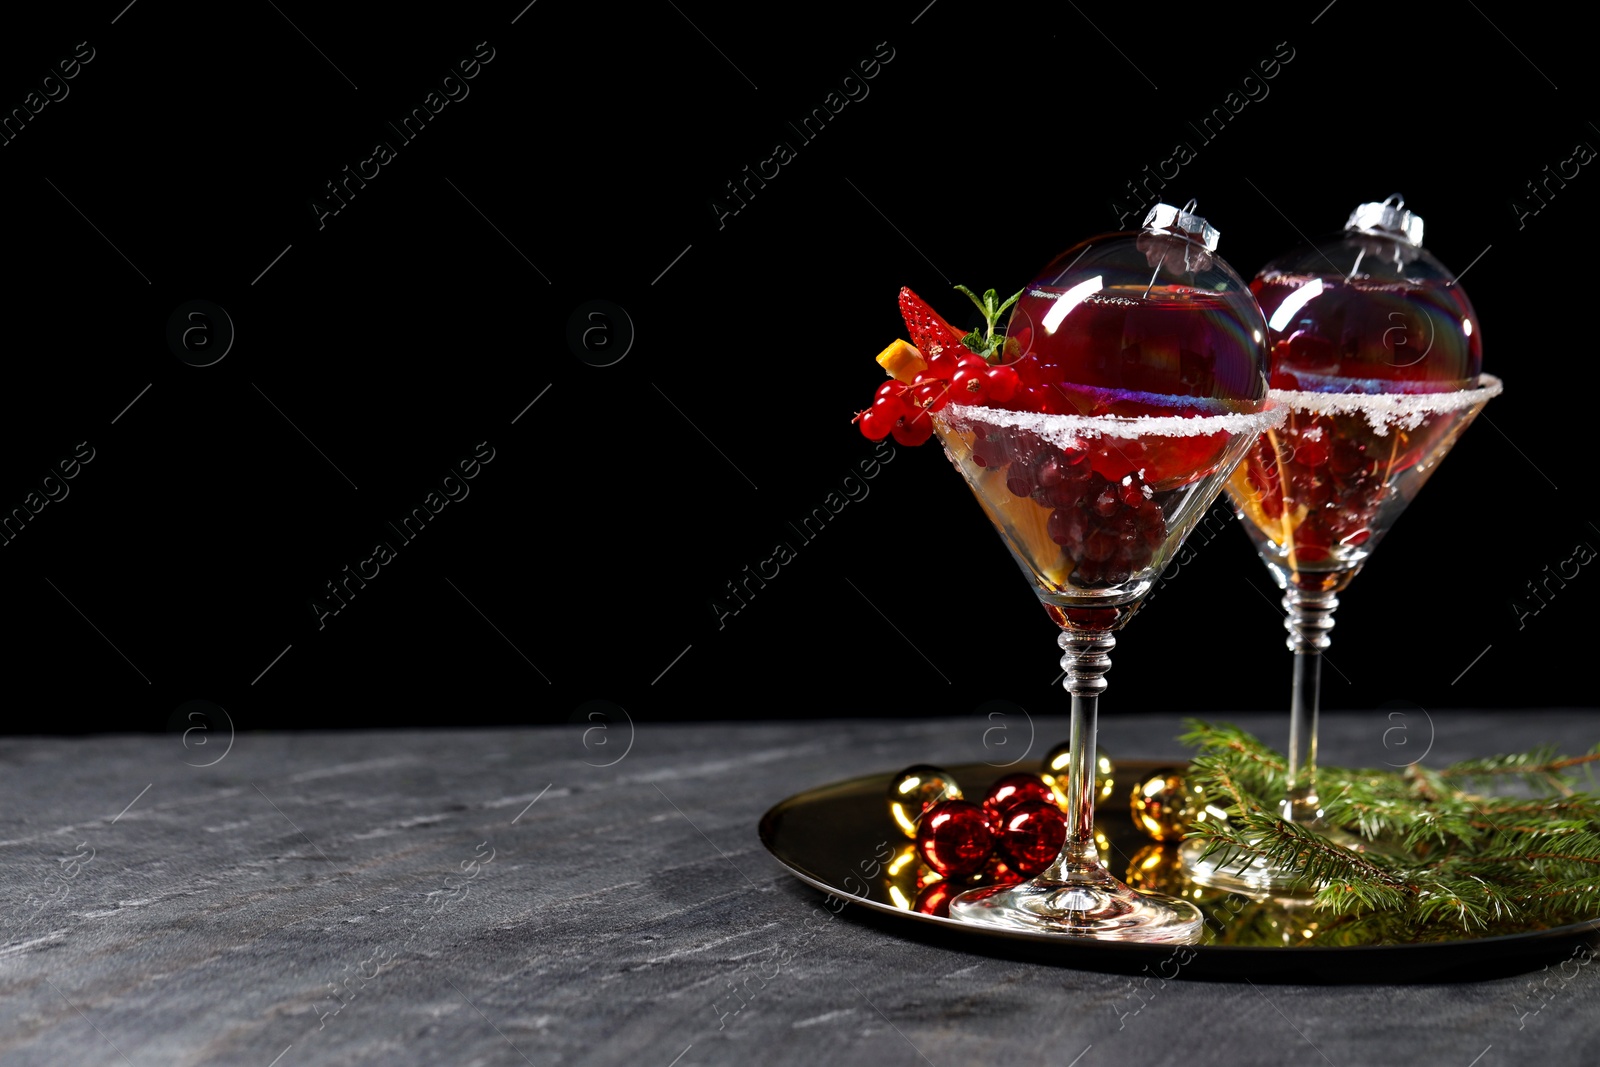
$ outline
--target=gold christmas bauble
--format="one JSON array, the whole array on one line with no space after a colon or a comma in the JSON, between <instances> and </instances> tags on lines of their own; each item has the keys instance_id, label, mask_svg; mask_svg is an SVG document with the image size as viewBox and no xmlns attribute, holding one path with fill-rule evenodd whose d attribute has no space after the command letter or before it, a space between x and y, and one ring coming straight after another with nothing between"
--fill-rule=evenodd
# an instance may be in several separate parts
<instances>
[{"instance_id":1,"label":"gold christmas bauble","mask_svg":"<svg viewBox=\"0 0 1600 1067\"><path fill-rule=\"evenodd\" d=\"M1189 787L1181 773L1175 768L1161 768L1141 777L1135 784L1130 796L1130 812L1135 825L1156 842L1170 842L1180 840L1204 806L1198 791Z\"/></svg>"},{"instance_id":2,"label":"gold christmas bauble","mask_svg":"<svg viewBox=\"0 0 1600 1067\"><path fill-rule=\"evenodd\" d=\"M882 881L892 903L902 910L910 910L920 891L934 878L938 877L922 861L915 844L908 843L900 847L883 867Z\"/></svg>"},{"instance_id":3,"label":"gold christmas bauble","mask_svg":"<svg viewBox=\"0 0 1600 1067\"><path fill-rule=\"evenodd\" d=\"M1070 743L1062 742L1049 751L1044 760L1043 777L1056 796L1057 802L1064 812L1067 808L1068 774L1071 750ZM1114 790L1114 764L1105 749L1097 746L1096 752L1094 796L1097 803L1110 798Z\"/></svg>"},{"instance_id":4,"label":"gold christmas bauble","mask_svg":"<svg viewBox=\"0 0 1600 1067\"><path fill-rule=\"evenodd\" d=\"M962 791L953 777L939 768L928 765L917 765L904 769L892 779L887 792L890 815L903 834L912 839L916 838L919 821L927 808L941 801L951 799L963 799Z\"/></svg>"},{"instance_id":5,"label":"gold christmas bauble","mask_svg":"<svg viewBox=\"0 0 1600 1067\"><path fill-rule=\"evenodd\" d=\"M1156 844L1151 844L1143 847L1131 857L1124 879L1128 885L1138 890L1176 896L1184 896L1190 884L1190 879L1179 858L1177 849Z\"/></svg>"}]
</instances>

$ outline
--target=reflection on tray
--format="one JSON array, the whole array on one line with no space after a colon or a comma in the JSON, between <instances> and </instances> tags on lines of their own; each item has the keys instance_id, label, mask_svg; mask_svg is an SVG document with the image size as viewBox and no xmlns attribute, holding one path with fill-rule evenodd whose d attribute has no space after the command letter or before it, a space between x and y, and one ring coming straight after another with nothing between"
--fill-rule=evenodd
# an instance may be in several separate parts
<instances>
[{"instance_id":1,"label":"reflection on tray","mask_svg":"<svg viewBox=\"0 0 1600 1067\"><path fill-rule=\"evenodd\" d=\"M1096 844L1111 871L1139 889L1173 894L1198 906L1204 919L1201 941L1193 946L1122 944L987 929L944 918L950 896L984 884L1018 880L1018 874L991 859L972 877L941 877L926 865L905 831L886 811L885 798L896 776L883 773L820 786L776 803L760 820L760 839L775 858L800 879L829 895L825 907L838 914L852 902L867 912L903 917L905 929L971 949L1021 955L1050 964L1170 977L1297 982L1397 982L1483 979L1536 970L1545 965L1583 966L1600 946L1600 919L1554 927L1531 924L1475 931L1468 935L1396 938L1393 923L1334 917L1306 903L1250 896L1194 884L1179 864L1177 840L1155 843L1134 822L1127 805L1106 805L1096 827ZM1169 763L1129 759L1116 766L1115 790L1126 796ZM980 797L1006 772L991 765L949 765L948 772Z\"/></svg>"},{"instance_id":2,"label":"reflection on tray","mask_svg":"<svg viewBox=\"0 0 1600 1067\"><path fill-rule=\"evenodd\" d=\"M1327 923L1318 918L1310 904L1267 897L1258 899L1195 885L1179 863L1176 847L1150 843L1131 856L1122 879L1135 888L1179 897L1194 902L1207 920L1201 944L1290 947L1315 943L1334 944L1366 943L1340 937L1341 922ZM947 919L949 897L967 889L990 885L1015 883L1025 879L999 861L992 861L985 871L968 879L946 879L920 862L914 844L901 847L884 867L872 897L884 900L899 909ZM1105 855L1117 856L1103 827L1096 826L1097 844Z\"/></svg>"},{"instance_id":3,"label":"reflection on tray","mask_svg":"<svg viewBox=\"0 0 1600 1067\"><path fill-rule=\"evenodd\" d=\"M1108 807L1095 832L1096 846L1110 869L1135 889L1178 897L1196 904L1205 919L1200 945L1270 948L1371 946L1397 943L1381 923L1362 918L1330 916L1306 899L1226 890L1197 884L1179 859L1179 840L1153 844L1118 807ZM855 870L834 884L852 893L900 910L949 919L949 900L958 893L983 886L1013 884L1027 879L997 855L990 858L980 873L965 877L946 877L925 864L915 844L906 841L887 818L881 825L873 818L874 837L879 838ZM1482 932L1481 936L1533 932L1544 927L1526 925ZM1447 931L1420 940L1441 941L1454 939Z\"/></svg>"}]
</instances>

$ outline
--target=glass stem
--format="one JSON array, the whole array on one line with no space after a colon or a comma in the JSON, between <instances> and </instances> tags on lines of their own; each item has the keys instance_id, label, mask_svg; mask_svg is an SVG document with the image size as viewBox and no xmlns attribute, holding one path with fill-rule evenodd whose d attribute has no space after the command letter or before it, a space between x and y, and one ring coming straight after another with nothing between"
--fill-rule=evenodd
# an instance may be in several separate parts
<instances>
[{"instance_id":1,"label":"glass stem","mask_svg":"<svg viewBox=\"0 0 1600 1067\"><path fill-rule=\"evenodd\" d=\"M1328 633L1334 625L1333 614L1338 605L1336 594L1329 592L1310 592L1291 587L1281 601L1287 612L1285 627L1289 633L1287 644L1295 655L1288 755L1289 794L1281 804L1281 815L1287 822L1315 824L1322 813L1316 783L1317 743L1322 653L1331 643Z\"/></svg>"},{"instance_id":2,"label":"glass stem","mask_svg":"<svg viewBox=\"0 0 1600 1067\"><path fill-rule=\"evenodd\" d=\"M1072 695L1069 746L1067 831L1061 852L1053 865L1041 874L1039 880L1063 882L1090 880L1098 882L1106 877L1094 840L1094 800L1096 785L1097 750L1096 745L1098 695L1108 686L1103 675L1111 668L1109 653L1116 644L1111 632L1064 630L1057 641L1064 652L1060 665L1067 674L1062 686Z\"/></svg>"}]
</instances>

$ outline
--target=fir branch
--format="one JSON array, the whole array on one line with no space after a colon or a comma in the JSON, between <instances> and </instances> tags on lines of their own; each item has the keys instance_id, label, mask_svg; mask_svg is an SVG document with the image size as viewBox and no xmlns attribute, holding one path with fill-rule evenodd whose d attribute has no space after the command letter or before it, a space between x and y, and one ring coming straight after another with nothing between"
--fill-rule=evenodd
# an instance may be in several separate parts
<instances>
[{"instance_id":1,"label":"fir branch","mask_svg":"<svg viewBox=\"0 0 1600 1067\"><path fill-rule=\"evenodd\" d=\"M1361 944L1436 940L1572 923L1600 916L1600 795L1576 789L1578 772L1589 776L1600 757L1600 744L1584 756L1560 757L1552 747L1458 763L1436 771L1415 764L1398 771L1323 767L1316 772L1325 825L1344 828L1366 841L1365 850L1352 850L1274 814L1289 785L1285 759L1238 727L1189 720L1181 740L1199 749L1186 776L1210 801L1229 808L1227 820L1197 823L1189 835L1206 840L1206 855L1223 854L1225 866L1248 865L1254 857L1299 875L1305 884L1318 887L1313 907L1318 918L1299 932L1322 944ZM1519 785L1545 793L1541 797L1480 795L1467 790L1476 782Z\"/></svg>"}]
</instances>

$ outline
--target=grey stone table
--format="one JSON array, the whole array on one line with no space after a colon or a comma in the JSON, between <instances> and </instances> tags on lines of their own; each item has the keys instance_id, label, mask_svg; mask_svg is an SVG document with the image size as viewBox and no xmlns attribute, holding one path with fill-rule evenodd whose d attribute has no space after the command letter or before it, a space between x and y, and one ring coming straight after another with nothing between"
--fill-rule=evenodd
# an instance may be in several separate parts
<instances>
[{"instance_id":1,"label":"grey stone table","mask_svg":"<svg viewBox=\"0 0 1600 1067\"><path fill-rule=\"evenodd\" d=\"M317 1065L818 1064L1225 1064L1590 1065L1600 1062L1600 967L1451 985L1306 987L1173 981L1137 1002L1126 977L999 959L903 938L850 915L805 923L821 896L788 876L757 842L757 819L776 800L820 783L922 761L964 763L1043 750L1066 733L1061 719L780 722L636 727L619 715L615 722L517 730L237 735L112 737L0 741L6 800L0 823L5 932L0 947L0 1064L285 1067ZM1341 763L1444 761L1547 741L1586 748L1600 731L1594 712L1499 714L1413 711L1327 717L1324 758ZM1116 756L1176 755L1177 718L1105 716L1101 741ZM1281 745L1280 716L1235 719Z\"/></svg>"}]
</instances>

